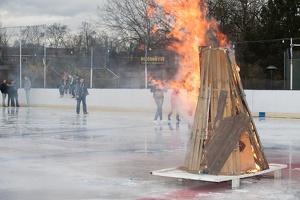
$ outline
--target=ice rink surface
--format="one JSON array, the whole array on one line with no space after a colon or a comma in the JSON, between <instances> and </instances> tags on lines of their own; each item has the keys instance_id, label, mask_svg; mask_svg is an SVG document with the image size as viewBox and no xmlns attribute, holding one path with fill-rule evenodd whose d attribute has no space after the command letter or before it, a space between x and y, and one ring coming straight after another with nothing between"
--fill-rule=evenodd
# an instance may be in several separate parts
<instances>
[{"instance_id":1,"label":"ice rink surface","mask_svg":"<svg viewBox=\"0 0 300 200\"><path fill-rule=\"evenodd\" d=\"M28 108L20 108L2 108L0 118L0 200L57 200L132 199L142 200L197 199L205 200L224 199L241 199L245 200L260 199L280 199L289 200L300 199L300 119L274 118L254 118L264 150L269 163L288 164L287 168L282 171L282 179L274 179L272 173L241 180L240 190L231 190L231 182L214 183L188 180L180 181L176 179L150 175L150 171L173 167L178 167L183 164L189 135L188 124L183 118L178 125L174 118L169 124L167 120L162 124L153 124L154 113L111 111L90 110L90 115L75 115L75 109L61 109L34 107Z\"/></svg>"}]
</instances>

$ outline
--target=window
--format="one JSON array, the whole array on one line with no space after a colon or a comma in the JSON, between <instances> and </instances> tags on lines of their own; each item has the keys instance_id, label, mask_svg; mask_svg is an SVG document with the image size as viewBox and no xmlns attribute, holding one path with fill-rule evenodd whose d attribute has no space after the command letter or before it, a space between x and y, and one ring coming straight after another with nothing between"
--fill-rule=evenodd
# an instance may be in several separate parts
<instances>
[{"instance_id":1,"label":"window","mask_svg":"<svg viewBox=\"0 0 300 200\"><path fill-rule=\"evenodd\" d=\"M25 63L27 62L27 57L22 57L22 62Z\"/></svg>"}]
</instances>

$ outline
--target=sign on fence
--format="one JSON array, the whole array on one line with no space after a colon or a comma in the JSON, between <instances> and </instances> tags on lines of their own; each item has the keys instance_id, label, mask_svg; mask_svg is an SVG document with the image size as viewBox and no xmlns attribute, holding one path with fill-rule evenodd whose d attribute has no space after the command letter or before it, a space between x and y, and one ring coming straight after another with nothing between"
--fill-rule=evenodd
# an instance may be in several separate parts
<instances>
[{"instance_id":1,"label":"sign on fence","mask_svg":"<svg viewBox=\"0 0 300 200\"><path fill-rule=\"evenodd\" d=\"M163 56L148 56L147 59L147 64L165 64L165 57ZM146 57L140 57L140 60L141 64L145 64Z\"/></svg>"}]
</instances>

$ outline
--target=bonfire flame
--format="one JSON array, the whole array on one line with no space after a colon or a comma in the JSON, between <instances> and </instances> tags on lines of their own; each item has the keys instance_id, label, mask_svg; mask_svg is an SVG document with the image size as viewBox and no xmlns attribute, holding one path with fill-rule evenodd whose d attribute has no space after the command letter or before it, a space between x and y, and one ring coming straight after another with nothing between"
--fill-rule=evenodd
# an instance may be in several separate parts
<instances>
[{"instance_id":1,"label":"bonfire flame","mask_svg":"<svg viewBox=\"0 0 300 200\"><path fill-rule=\"evenodd\" d=\"M259 172L260 170L260 166L255 162L255 165L256 169L247 170L246 174L247 172L247 174L252 173ZM255 160L257 160L258 159L256 154L252 148L252 152L254 159Z\"/></svg>"},{"instance_id":2,"label":"bonfire flame","mask_svg":"<svg viewBox=\"0 0 300 200\"><path fill-rule=\"evenodd\" d=\"M180 88L188 90L188 100L190 105L194 107L196 106L198 95L198 91L200 83L199 54L198 47L200 46L217 46L226 47L226 37L221 33L219 31L217 27L217 22L214 20L207 20L207 4L202 0L154 0L152 1L164 7L165 14L170 17L170 25L172 29L168 36L176 39L168 49L175 51L180 55L179 61L180 65L177 76L171 81L169 83L172 88ZM155 27L154 33L157 29L157 27ZM150 15L152 15L153 9Z\"/></svg>"}]
</instances>

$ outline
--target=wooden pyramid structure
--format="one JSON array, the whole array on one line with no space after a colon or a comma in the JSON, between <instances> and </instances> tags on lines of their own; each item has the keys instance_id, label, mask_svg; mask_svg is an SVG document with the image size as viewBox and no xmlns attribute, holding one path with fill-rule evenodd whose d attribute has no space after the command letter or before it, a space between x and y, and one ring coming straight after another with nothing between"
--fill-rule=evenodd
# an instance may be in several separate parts
<instances>
[{"instance_id":1,"label":"wooden pyramid structure","mask_svg":"<svg viewBox=\"0 0 300 200\"><path fill-rule=\"evenodd\" d=\"M259 136L246 101L245 95L233 53L225 48L199 47L200 71L200 86L197 106L194 118L194 122L189 142L184 164L182 169L191 173L204 173L228 175L237 175L270 169L263 151Z\"/></svg>"}]
</instances>

